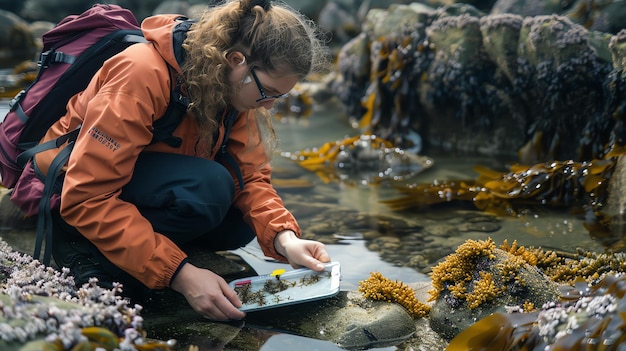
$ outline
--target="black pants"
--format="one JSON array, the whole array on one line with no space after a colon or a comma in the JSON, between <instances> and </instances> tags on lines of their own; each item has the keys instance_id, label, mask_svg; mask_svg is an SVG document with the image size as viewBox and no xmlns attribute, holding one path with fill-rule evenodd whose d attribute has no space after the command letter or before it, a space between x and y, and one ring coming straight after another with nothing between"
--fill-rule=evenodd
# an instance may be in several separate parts
<instances>
[{"instance_id":1,"label":"black pants","mask_svg":"<svg viewBox=\"0 0 626 351\"><path fill-rule=\"evenodd\" d=\"M241 212L231 206L235 190L232 177L226 168L217 162L195 157L166 153L145 153L140 155L131 180L122 190L121 199L136 205L142 215L150 221L155 231L165 235L182 248L192 247L215 251L233 249L247 245L255 236L253 230L243 220ZM91 276L97 277L101 285L107 287L112 282L121 282L124 286L125 295L135 297L145 294L148 290L143 284L111 263L98 251L96 247L62 219L58 212L53 214L53 247L52 254L57 265L69 267L74 275L78 286L86 283Z\"/></svg>"}]
</instances>

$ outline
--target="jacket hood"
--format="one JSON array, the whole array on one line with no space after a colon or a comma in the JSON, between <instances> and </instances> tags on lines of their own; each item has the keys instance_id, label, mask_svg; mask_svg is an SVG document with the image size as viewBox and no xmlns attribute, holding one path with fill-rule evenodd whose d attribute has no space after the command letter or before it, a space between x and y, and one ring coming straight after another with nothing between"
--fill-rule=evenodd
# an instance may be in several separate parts
<instances>
[{"instance_id":1,"label":"jacket hood","mask_svg":"<svg viewBox=\"0 0 626 351\"><path fill-rule=\"evenodd\" d=\"M185 17L181 15L170 14L172 15L157 15L146 18L141 25L141 29L146 39L151 42L168 64L175 68L177 72L181 72L181 69L175 57L173 39L173 28L179 23L178 19Z\"/></svg>"}]
</instances>

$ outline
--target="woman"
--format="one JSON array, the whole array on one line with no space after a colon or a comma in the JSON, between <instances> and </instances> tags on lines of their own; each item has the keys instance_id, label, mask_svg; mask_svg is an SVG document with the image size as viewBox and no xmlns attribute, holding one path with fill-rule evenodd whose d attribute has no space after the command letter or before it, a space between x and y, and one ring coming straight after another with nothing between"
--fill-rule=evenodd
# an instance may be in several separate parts
<instances>
[{"instance_id":1,"label":"woman","mask_svg":"<svg viewBox=\"0 0 626 351\"><path fill-rule=\"evenodd\" d=\"M213 250L233 249L244 245L256 237L265 254L290 263L294 267L304 266L319 271L330 258L323 244L299 238L300 228L271 185L269 158L275 140L268 111L277 99L289 92L295 84L324 63L324 50L311 22L284 5L262 0L229 0L206 11L197 22L183 21L175 15L152 16L141 24L148 43L134 45L105 63L86 89L69 100L67 113L46 133L45 141L83 125L67 165L62 189L60 212L54 213L53 256L58 265L70 268L80 285L95 276L105 285L115 281L122 282L125 295L135 295L146 290L170 288L183 294L191 306L205 317L216 320L240 319L246 315L237 309L242 304L224 279L209 270L192 265L181 247L191 245ZM160 142L151 144L155 122L166 112L172 88L178 81L190 102L187 113L173 133L181 141L179 147ZM45 173L55 155L49 151L36 156L36 165ZM235 162L216 162L220 155Z\"/></svg>"}]
</instances>

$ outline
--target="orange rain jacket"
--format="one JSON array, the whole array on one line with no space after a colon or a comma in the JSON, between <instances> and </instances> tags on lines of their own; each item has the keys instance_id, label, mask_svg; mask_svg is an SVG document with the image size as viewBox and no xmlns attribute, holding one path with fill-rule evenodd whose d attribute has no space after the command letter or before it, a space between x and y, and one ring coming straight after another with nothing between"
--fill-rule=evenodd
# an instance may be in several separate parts
<instances>
[{"instance_id":1,"label":"orange rain jacket","mask_svg":"<svg viewBox=\"0 0 626 351\"><path fill-rule=\"evenodd\" d=\"M68 162L61 198L61 214L65 221L76 228L87 238L113 263L127 272L150 288L168 287L173 276L187 255L167 237L154 231L149 221L141 215L133 204L120 200L121 188L130 181L138 155L144 151L170 152L212 159L216 156L224 136L224 124L220 125L219 136L212 150L200 148L198 126L191 114L186 116L172 135L182 137L183 143L179 148L173 148L163 143L149 145L152 138L153 122L164 114L169 103L172 84L166 62L180 72L173 51L172 31L178 15L160 15L146 18L141 26L148 43L134 45L107 61L91 81L87 88L69 101L67 114L51 127L43 139L49 140L83 125ZM259 142L253 111L241 112L232 128L228 144L228 151L239 163L245 185L243 191L234 176L236 190L233 206L241 210L245 220L255 231L265 255L284 260L275 250L273 243L276 232L289 229L300 235L300 229L294 217L286 209L270 182L271 169L265 152ZM45 175L57 150L51 150L37 155L36 164ZM163 165L163 173L168 171L167 165Z\"/></svg>"}]
</instances>

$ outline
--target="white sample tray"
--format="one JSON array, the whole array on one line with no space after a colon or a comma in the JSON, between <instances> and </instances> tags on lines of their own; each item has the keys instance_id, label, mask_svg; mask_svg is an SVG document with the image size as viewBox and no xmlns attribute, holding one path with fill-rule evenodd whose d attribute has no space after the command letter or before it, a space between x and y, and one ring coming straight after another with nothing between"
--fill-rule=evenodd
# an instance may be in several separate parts
<instances>
[{"instance_id":1,"label":"white sample tray","mask_svg":"<svg viewBox=\"0 0 626 351\"><path fill-rule=\"evenodd\" d=\"M340 285L340 264L336 262L326 263L324 271L318 272L306 268L289 271L277 270L269 274L233 280L229 284L237 293L244 306L239 309L246 312L272 308L327 298L338 294Z\"/></svg>"}]
</instances>

